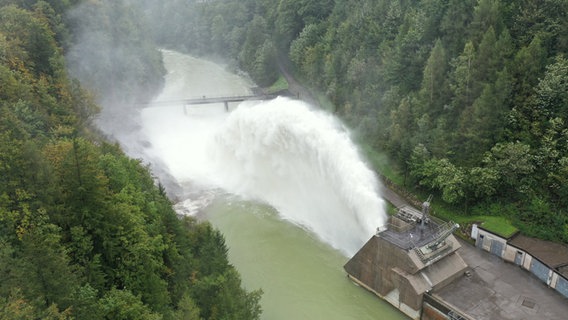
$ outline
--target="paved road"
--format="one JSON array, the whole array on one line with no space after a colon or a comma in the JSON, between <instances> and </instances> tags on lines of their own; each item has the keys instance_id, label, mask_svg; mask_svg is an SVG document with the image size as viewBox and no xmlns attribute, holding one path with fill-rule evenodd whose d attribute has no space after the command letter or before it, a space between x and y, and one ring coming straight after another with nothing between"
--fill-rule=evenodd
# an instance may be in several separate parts
<instances>
[{"instance_id":1,"label":"paved road","mask_svg":"<svg viewBox=\"0 0 568 320\"><path fill-rule=\"evenodd\" d=\"M382 189L381 190L381 196L387 201L397 208L398 208L405 205L410 206L410 204L405 199L389 188L383 185Z\"/></svg>"},{"instance_id":2,"label":"paved road","mask_svg":"<svg viewBox=\"0 0 568 320\"><path fill-rule=\"evenodd\" d=\"M438 291L433 293L477 320L491 320L498 319L509 320L525 319L538 320L542 319L553 320L561 320L568 319L568 299L546 285L530 273L516 265L506 262L502 259L485 251L481 250L470 244L461 240L462 247L458 252L471 269L471 276L464 276Z\"/></svg>"},{"instance_id":3,"label":"paved road","mask_svg":"<svg viewBox=\"0 0 568 320\"><path fill-rule=\"evenodd\" d=\"M299 99L308 103L313 106L320 107L317 98L313 95L311 91L298 82L288 71L281 62L280 66L280 70L283 75L288 83L288 91L293 95Z\"/></svg>"}]
</instances>

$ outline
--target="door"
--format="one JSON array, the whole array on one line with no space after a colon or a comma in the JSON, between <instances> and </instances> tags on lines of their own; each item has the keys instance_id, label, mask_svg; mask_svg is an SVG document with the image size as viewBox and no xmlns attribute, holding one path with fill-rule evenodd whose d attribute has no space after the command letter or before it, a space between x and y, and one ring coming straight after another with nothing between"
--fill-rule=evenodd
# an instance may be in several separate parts
<instances>
[{"instance_id":1,"label":"door","mask_svg":"<svg viewBox=\"0 0 568 320\"><path fill-rule=\"evenodd\" d=\"M568 279L567 281L564 277L560 276L556 285L556 290L567 298L568 298Z\"/></svg>"},{"instance_id":2,"label":"door","mask_svg":"<svg viewBox=\"0 0 568 320\"><path fill-rule=\"evenodd\" d=\"M517 251L515 258L514 264L515 263L517 265L521 266L522 264L523 256L523 252L521 251Z\"/></svg>"},{"instance_id":3,"label":"door","mask_svg":"<svg viewBox=\"0 0 568 320\"><path fill-rule=\"evenodd\" d=\"M533 259L531 265L531 272L536 276L543 282L548 284L550 269L545 265L536 259Z\"/></svg>"},{"instance_id":4,"label":"door","mask_svg":"<svg viewBox=\"0 0 568 320\"><path fill-rule=\"evenodd\" d=\"M500 257L502 257L503 249L504 246L503 243L495 240L492 240L490 249L491 253Z\"/></svg>"},{"instance_id":5,"label":"door","mask_svg":"<svg viewBox=\"0 0 568 320\"><path fill-rule=\"evenodd\" d=\"M476 246L481 249L483 248L484 235L478 233L478 237L476 242Z\"/></svg>"}]
</instances>

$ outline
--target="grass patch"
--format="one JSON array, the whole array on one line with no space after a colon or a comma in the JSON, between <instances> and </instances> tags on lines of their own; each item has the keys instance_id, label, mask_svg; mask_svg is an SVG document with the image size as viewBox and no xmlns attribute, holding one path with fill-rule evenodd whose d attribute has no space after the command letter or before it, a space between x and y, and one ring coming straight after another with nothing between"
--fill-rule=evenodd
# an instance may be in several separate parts
<instances>
[{"instance_id":1,"label":"grass patch","mask_svg":"<svg viewBox=\"0 0 568 320\"><path fill-rule=\"evenodd\" d=\"M270 87L266 90L268 94L270 94L278 92L285 90L287 90L289 87L287 80L281 75Z\"/></svg>"},{"instance_id":2,"label":"grass patch","mask_svg":"<svg viewBox=\"0 0 568 320\"><path fill-rule=\"evenodd\" d=\"M516 227L514 227L508 219L504 217L488 216L479 216L483 222L481 226L489 231L490 231L505 238L508 238L515 234L518 230Z\"/></svg>"},{"instance_id":3,"label":"grass patch","mask_svg":"<svg viewBox=\"0 0 568 320\"><path fill-rule=\"evenodd\" d=\"M391 216L396 214L397 212L397 208L389 202L385 200L386 206L385 208L387 215Z\"/></svg>"},{"instance_id":4,"label":"grass patch","mask_svg":"<svg viewBox=\"0 0 568 320\"><path fill-rule=\"evenodd\" d=\"M476 223L485 229L504 238L509 238L517 232L519 231L517 227L513 226L511 222L507 217L487 215L464 215L456 214L456 209L449 208L442 206L435 206L433 208L433 215L445 221L452 221L461 225L460 230L464 238L469 236L470 229L472 224Z\"/></svg>"},{"instance_id":5,"label":"grass patch","mask_svg":"<svg viewBox=\"0 0 568 320\"><path fill-rule=\"evenodd\" d=\"M515 234L515 233L519 231L516 227L512 225L511 221L505 217L493 216L476 215L468 216L457 215L448 211L442 210L443 213L436 209L435 216L444 220L449 221L453 221L457 223L461 226L469 228L471 224L475 223L479 223L483 228L504 238L508 238Z\"/></svg>"}]
</instances>

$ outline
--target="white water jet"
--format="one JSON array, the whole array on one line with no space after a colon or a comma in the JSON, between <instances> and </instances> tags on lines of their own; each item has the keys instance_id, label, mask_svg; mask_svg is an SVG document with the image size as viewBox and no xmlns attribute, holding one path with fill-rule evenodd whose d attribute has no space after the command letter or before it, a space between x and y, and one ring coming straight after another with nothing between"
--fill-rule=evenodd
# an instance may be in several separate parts
<instances>
[{"instance_id":1,"label":"white water jet","mask_svg":"<svg viewBox=\"0 0 568 320\"><path fill-rule=\"evenodd\" d=\"M308 229L324 241L349 256L353 255L374 232L376 228L385 224L384 203L378 195L378 184L375 176L362 161L347 132L335 118L323 112L310 109L305 103L280 97L274 100L255 104L245 102L227 116L222 107L210 106L190 108L189 115L184 115L180 107L165 109L148 109L143 115L147 135L153 147L149 152L152 156L160 158L166 163L172 175L182 184L190 182L203 188L220 188L230 193L270 204L277 209L282 218Z\"/></svg>"},{"instance_id":2,"label":"white water jet","mask_svg":"<svg viewBox=\"0 0 568 320\"><path fill-rule=\"evenodd\" d=\"M211 156L217 184L227 191L266 202L276 208L282 217L310 230L324 241L348 255L352 256L377 229L385 224L384 203L379 197L376 177L362 161L348 134L337 120L324 112L312 110L303 102L280 97L274 100L251 106L242 105L230 115L215 136Z\"/></svg>"}]
</instances>

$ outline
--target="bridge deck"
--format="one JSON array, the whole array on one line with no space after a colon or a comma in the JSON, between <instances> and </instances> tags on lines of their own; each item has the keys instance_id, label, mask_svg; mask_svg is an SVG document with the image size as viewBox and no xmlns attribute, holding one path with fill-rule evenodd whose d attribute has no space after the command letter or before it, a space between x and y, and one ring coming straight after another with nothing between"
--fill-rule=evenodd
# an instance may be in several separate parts
<instances>
[{"instance_id":1,"label":"bridge deck","mask_svg":"<svg viewBox=\"0 0 568 320\"><path fill-rule=\"evenodd\" d=\"M214 97L206 97L183 99L178 100L156 101L151 103L145 104L145 107L155 107L187 105L196 105L203 104L222 103L237 102L257 100L267 100L274 99L277 95L245 95L241 96L236 96Z\"/></svg>"}]
</instances>

